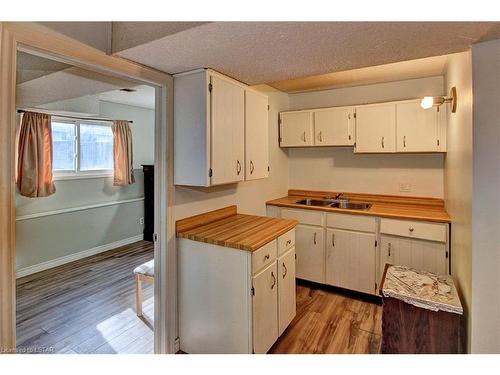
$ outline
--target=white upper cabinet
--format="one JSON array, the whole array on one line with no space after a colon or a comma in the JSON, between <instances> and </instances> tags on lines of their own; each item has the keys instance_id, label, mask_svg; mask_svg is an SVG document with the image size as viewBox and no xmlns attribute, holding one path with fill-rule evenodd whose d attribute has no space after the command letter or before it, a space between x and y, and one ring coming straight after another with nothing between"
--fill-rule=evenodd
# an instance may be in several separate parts
<instances>
[{"instance_id":1,"label":"white upper cabinet","mask_svg":"<svg viewBox=\"0 0 500 375\"><path fill-rule=\"evenodd\" d=\"M244 88L240 85L228 79L213 75L211 76L212 90L211 113L211 166L212 172L211 181L211 185L217 185L241 181L243 181L244 177L243 165L244 161L244 138L245 112L244 107L245 103L244 94Z\"/></svg>"},{"instance_id":2,"label":"white upper cabinet","mask_svg":"<svg viewBox=\"0 0 500 375\"><path fill-rule=\"evenodd\" d=\"M297 112L284 112L280 113L280 147L297 147L312 146L314 141L313 126L313 111L299 111Z\"/></svg>"},{"instance_id":3,"label":"white upper cabinet","mask_svg":"<svg viewBox=\"0 0 500 375\"><path fill-rule=\"evenodd\" d=\"M354 109L351 107L338 107L334 108L314 110L314 120L315 146L347 146L354 145Z\"/></svg>"},{"instance_id":4,"label":"white upper cabinet","mask_svg":"<svg viewBox=\"0 0 500 375\"><path fill-rule=\"evenodd\" d=\"M268 112L268 100L267 96L252 90L248 89L245 92L245 180L251 180L269 177L269 151Z\"/></svg>"},{"instance_id":5,"label":"white upper cabinet","mask_svg":"<svg viewBox=\"0 0 500 375\"><path fill-rule=\"evenodd\" d=\"M442 151L440 126L441 122L440 111L447 111L443 105L438 112L437 107L427 109L423 109L420 105L420 101L414 101L412 102L404 102L396 104L397 133L397 152L438 152Z\"/></svg>"},{"instance_id":6,"label":"white upper cabinet","mask_svg":"<svg viewBox=\"0 0 500 375\"><path fill-rule=\"evenodd\" d=\"M396 105L393 103L387 103L383 104L375 104L356 107L356 135L355 152L360 153L391 153L396 151L395 143L396 127Z\"/></svg>"},{"instance_id":7,"label":"white upper cabinet","mask_svg":"<svg viewBox=\"0 0 500 375\"><path fill-rule=\"evenodd\" d=\"M354 153L405 153L428 152L446 152L446 144L447 106L424 110L420 105L420 100L407 100L391 102L361 105L353 107L338 107L282 112L280 116L280 147L337 146L354 146Z\"/></svg>"},{"instance_id":8,"label":"white upper cabinet","mask_svg":"<svg viewBox=\"0 0 500 375\"><path fill-rule=\"evenodd\" d=\"M246 85L209 69L203 69L174 76L174 183L178 185L199 186L211 186L239 182L245 179L247 169L249 179L267 177L268 157L268 132L267 97L252 91ZM247 139L245 139L245 124L249 126ZM245 160L245 146L248 147L248 161ZM249 109L245 109L248 103Z\"/></svg>"}]
</instances>

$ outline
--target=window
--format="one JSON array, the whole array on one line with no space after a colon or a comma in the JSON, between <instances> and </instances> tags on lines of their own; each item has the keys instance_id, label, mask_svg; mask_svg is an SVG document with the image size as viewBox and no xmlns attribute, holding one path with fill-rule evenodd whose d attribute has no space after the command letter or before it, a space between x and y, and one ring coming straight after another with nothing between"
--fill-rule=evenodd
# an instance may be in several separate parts
<instances>
[{"instance_id":1,"label":"window","mask_svg":"<svg viewBox=\"0 0 500 375\"><path fill-rule=\"evenodd\" d=\"M113 136L110 122L99 122L84 120L69 120L53 118L52 123L53 149L53 171L56 178L68 178L110 175L113 170Z\"/></svg>"}]
</instances>

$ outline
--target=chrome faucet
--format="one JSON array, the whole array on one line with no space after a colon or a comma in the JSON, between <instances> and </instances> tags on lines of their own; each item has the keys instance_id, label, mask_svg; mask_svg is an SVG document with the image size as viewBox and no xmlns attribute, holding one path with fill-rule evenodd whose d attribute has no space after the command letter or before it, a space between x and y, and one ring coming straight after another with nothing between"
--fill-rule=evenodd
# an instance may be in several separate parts
<instances>
[{"instance_id":1,"label":"chrome faucet","mask_svg":"<svg viewBox=\"0 0 500 375\"><path fill-rule=\"evenodd\" d=\"M347 199L343 197L343 193L338 193L334 195L336 196L325 196L324 199L329 200L330 200L337 203L342 202L348 202L348 199Z\"/></svg>"}]
</instances>

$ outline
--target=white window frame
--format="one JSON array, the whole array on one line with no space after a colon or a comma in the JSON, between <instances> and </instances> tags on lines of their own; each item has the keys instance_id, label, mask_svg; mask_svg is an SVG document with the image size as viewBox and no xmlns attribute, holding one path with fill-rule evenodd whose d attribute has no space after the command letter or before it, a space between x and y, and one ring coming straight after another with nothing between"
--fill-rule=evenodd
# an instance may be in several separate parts
<instances>
[{"instance_id":1,"label":"white window frame","mask_svg":"<svg viewBox=\"0 0 500 375\"><path fill-rule=\"evenodd\" d=\"M75 127L75 151L73 164L75 169L69 170L53 170L53 176L54 180L86 179L93 178L102 178L113 177L114 173L114 168L88 171L80 171L80 125L82 124L105 126L111 127L113 122L107 121L81 119L70 119L61 117L53 116L51 121L60 123L73 124Z\"/></svg>"}]
</instances>

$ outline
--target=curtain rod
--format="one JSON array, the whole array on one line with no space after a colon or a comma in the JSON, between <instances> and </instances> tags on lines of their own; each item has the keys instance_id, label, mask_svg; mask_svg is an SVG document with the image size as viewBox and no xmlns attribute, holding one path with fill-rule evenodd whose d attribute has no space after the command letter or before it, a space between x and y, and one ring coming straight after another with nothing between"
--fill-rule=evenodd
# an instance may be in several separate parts
<instances>
[{"instance_id":1,"label":"curtain rod","mask_svg":"<svg viewBox=\"0 0 500 375\"><path fill-rule=\"evenodd\" d=\"M103 121L113 121L113 120L105 118L101 118L81 117L68 115L54 114L51 113L43 110L38 113L44 113L49 114L55 117L60 117L67 118L84 120ZM33 112L37 112L35 111L30 111L22 109L18 109L17 111L18 113ZM133 123L133 121L129 120L124 120L130 123Z\"/></svg>"}]
</instances>

